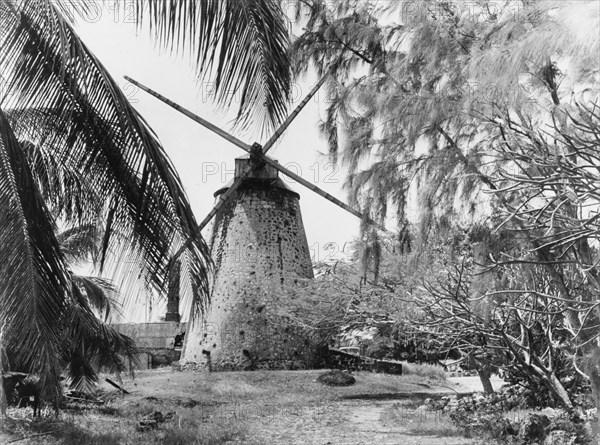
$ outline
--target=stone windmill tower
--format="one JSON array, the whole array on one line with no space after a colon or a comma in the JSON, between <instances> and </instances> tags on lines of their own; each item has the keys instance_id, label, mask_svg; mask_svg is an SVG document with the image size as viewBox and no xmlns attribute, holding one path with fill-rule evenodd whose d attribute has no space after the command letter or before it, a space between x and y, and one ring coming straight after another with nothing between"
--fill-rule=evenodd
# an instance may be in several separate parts
<instances>
[{"instance_id":1,"label":"stone windmill tower","mask_svg":"<svg viewBox=\"0 0 600 445\"><path fill-rule=\"evenodd\" d=\"M217 200L215 207L199 225L201 229L215 217L210 243L215 264L215 272L209 312L204 320L190 320L181 361L201 364L214 371L255 369L259 368L286 369L309 366L315 357L314 349L305 333L296 331L276 317L276 307L284 304L284 286L294 284L300 279L313 278L311 259L302 221L298 194L287 186L278 175L282 173L360 218L365 218L362 214L269 158L265 155L325 81L323 78L264 146L246 144L203 119L128 77L126 79L246 151L248 155L235 160L235 176L233 181L215 193Z\"/></svg>"},{"instance_id":2,"label":"stone windmill tower","mask_svg":"<svg viewBox=\"0 0 600 445\"><path fill-rule=\"evenodd\" d=\"M312 347L301 334L281 325L274 314L282 301L283 286L299 278L313 278L311 258L302 221L298 194L287 187L275 169L263 164L255 167L245 178L232 197L226 201L215 217L210 243L215 269L211 309L201 328L188 330L183 360L210 365L211 370L229 370L261 368L287 368L302 367L313 359ZM253 161L252 157L236 158L236 180ZM218 198L229 189L231 183L214 194Z\"/></svg>"}]
</instances>

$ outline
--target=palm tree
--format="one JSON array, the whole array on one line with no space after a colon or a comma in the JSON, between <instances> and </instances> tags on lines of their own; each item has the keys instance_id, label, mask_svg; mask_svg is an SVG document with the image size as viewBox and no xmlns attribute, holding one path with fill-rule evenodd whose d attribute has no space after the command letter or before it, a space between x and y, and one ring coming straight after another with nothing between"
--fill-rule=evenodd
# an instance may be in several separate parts
<instances>
[{"instance_id":1,"label":"palm tree","mask_svg":"<svg viewBox=\"0 0 600 445\"><path fill-rule=\"evenodd\" d=\"M146 285L161 292L165 289L171 255L181 244L188 246L181 259L199 311L206 305L210 264L209 255L181 183L160 142L143 118L134 110L107 71L72 29L74 16L86 14L95 3L90 1L33 0L29 1L3 0L0 4L0 74L4 84L0 108L0 339L5 347L19 349L20 366L40 375L46 397L58 394L64 328L58 322L76 323L68 315L74 301L82 302L80 292L55 233L57 220L69 227L105 221L99 257L101 267L112 257L142 271ZM277 123L284 115L290 82L287 51L287 35L282 13L275 0L141 0L134 2L138 24L149 24L154 37L169 51L191 51L197 64L199 76L214 74L220 105L229 106L227 91L235 89L243 91L237 125L246 127L257 122L262 130ZM33 162L45 162L49 176L37 175ZM36 145L42 154L36 158L27 155L27 143Z\"/></svg>"},{"instance_id":2,"label":"palm tree","mask_svg":"<svg viewBox=\"0 0 600 445\"><path fill-rule=\"evenodd\" d=\"M82 276L71 272L73 290L66 304L65 320L61 320L62 334L61 362L68 375L71 389L80 392L91 392L97 388L98 372L103 369L118 373L126 370L125 360L136 364L138 350L133 339L117 331L108 324L119 306L117 289L110 280L92 276ZM72 228L57 234L61 250L70 268L84 261L97 261L102 232L97 225L86 225Z\"/></svg>"}]
</instances>

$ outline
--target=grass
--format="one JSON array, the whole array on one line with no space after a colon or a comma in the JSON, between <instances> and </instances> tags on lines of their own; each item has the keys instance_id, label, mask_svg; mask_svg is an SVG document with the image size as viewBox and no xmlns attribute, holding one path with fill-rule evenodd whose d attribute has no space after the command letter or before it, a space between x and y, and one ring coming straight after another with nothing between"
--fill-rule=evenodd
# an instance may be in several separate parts
<instances>
[{"instance_id":1,"label":"grass","mask_svg":"<svg viewBox=\"0 0 600 445\"><path fill-rule=\"evenodd\" d=\"M53 415L30 420L31 413L24 409L9 408L9 418L0 423L0 430L14 440L19 439L18 444L32 444L48 445L52 444L71 445L116 445L120 444L135 445L190 445L194 444L211 445L244 438L243 425L232 417L215 416L216 404L204 405L199 404L188 408L181 406L174 418L161 424L156 428L143 431L139 429L139 420L156 410L166 414L177 404L172 401L150 400L144 399L125 404L119 400L100 407L90 407L84 410L66 409L61 412L57 420ZM1 435L0 443L4 443Z\"/></svg>"},{"instance_id":2,"label":"grass","mask_svg":"<svg viewBox=\"0 0 600 445\"><path fill-rule=\"evenodd\" d=\"M88 445L137 445L218 444L234 441L248 444L281 443L311 443L325 435L336 437L353 427L347 418L347 408L356 406L369 407L373 402L364 395L401 395L411 403L411 393L427 394L444 390L430 381L439 374L425 365L411 365L411 374L402 376L362 372L354 373L356 384L348 387L330 387L317 382L317 378L324 370L212 373L174 372L168 369L139 372L134 380L124 378L124 386L132 395L119 396L107 385L105 389L108 396L104 405L79 402L70 402L56 419L51 411L40 419L31 420L31 409L9 409L10 419L0 423L0 444L16 439L29 437L16 445ZM409 414L415 406L409 404L404 410L390 410L390 421L403 422L410 420L411 430L419 434L434 433L454 435L454 431L425 413ZM139 420L156 411L172 415L155 429L140 430ZM45 432L51 433L44 436L32 437Z\"/></svg>"},{"instance_id":3,"label":"grass","mask_svg":"<svg viewBox=\"0 0 600 445\"><path fill-rule=\"evenodd\" d=\"M411 433L422 436L451 437L462 436L463 433L461 429L455 425L447 415L439 411L431 411L423 409L423 400L416 400L415 399L395 403L384 411L384 424L389 425L399 424L408 429Z\"/></svg>"}]
</instances>

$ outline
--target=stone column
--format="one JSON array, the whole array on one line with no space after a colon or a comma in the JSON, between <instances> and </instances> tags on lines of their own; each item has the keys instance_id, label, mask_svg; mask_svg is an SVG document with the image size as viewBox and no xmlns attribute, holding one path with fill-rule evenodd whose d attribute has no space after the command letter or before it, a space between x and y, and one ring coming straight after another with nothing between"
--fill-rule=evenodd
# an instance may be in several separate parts
<instances>
[{"instance_id":1,"label":"stone column","mask_svg":"<svg viewBox=\"0 0 600 445\"><path fill-rule=\"evenodd\" d=\"M168 293L167 312L165 317L165 321L171 321L180 322L179 306L180 298L180 282L181 264L179 260L173 262L169 271L169 282Z\"/></svg>"}]
</instances>

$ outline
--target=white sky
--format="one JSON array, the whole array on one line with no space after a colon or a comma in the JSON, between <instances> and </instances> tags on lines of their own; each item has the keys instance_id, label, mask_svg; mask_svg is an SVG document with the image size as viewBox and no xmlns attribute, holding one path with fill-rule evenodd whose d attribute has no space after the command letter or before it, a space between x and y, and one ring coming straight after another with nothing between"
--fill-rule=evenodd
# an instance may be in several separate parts
<instances>
[{"instance_id":1,"label":"white sky","mask_svg":"<svg viewBox=\"0 0 600 445\"><path fill-rule=\"evenodd\" d=\"M122 75L127 75L204 118L229 131L231 127L228 119L218 113L210 95L210 83L198 84L187 61L177 57L161 54L150 38L146 29L138 31L122 10L118 16L105 6L101 15L88 22L81 21L75 26L80 36L114 77L134 105L158 135L181 178L198 221L202 220L214 204L213 193L233 177L233 160L244 152L126 81ZM341 171L336 172L323 154L327 151L327 144L318 132L319 108L323 109L324 90L310 102L269 154L281 163L343 201L346 201L346 194L342 189L344 176ZM316 260L323 260L340 249L358 233L360 220L300 185L287 180L289 185L301 195L300 203L310 249ZM315 78L294 86L295 106L301 101L314 83ZM256 141L242 135L234 135L250 144Z\"/></svg>"}]
</instances>

